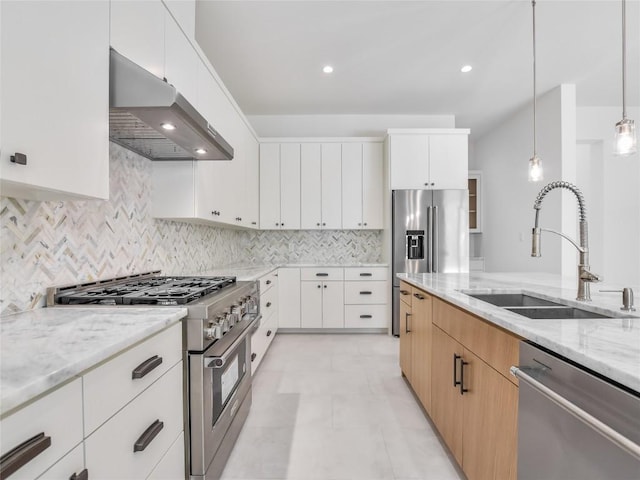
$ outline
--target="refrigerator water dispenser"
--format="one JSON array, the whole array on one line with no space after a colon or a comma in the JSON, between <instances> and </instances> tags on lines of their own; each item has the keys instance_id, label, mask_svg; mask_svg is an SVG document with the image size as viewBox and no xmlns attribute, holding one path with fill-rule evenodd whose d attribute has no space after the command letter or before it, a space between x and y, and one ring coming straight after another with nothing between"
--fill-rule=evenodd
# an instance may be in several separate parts
<instances>
[{"instance_id":1,"label":"refrigerator water dispenser","mask_svg":"<svg viewBox=\"0 0 640 480\"><path fill-rule=\"evenodd\" d=\"M407 259L424 259L424 230L410 230L406 231Z\"/></svg>"}]
</instances>

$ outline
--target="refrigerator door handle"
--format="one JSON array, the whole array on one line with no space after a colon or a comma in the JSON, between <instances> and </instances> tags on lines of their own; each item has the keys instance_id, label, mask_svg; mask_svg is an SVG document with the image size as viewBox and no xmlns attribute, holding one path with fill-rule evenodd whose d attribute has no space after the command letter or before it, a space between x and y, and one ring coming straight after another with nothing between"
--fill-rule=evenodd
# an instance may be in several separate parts
<instances>
[{"instance_id":1,"label":"refrigerator door handle","mask_svg":"<svg viewBox=\"0 0 640 480\"><path fill-rule=\"evenodd\" d=\"M434 256L433 247L433 227L432 206L428 206L427 209L427 269L427 273L433 272L433 260Z\"/></svg>"},{"instance_id":2,"label":"refrigerator door handle","mask_svg":"<svg viewBox=\"0 0 640 480\"><path fill-rule=\"evenodd\" d=\"M438 207L433 205L432 230L432 259L433 265L432 272L438 272L439 268L438 263L438 258L439 254L438 247Z\"/></svg>"}]
</instances>

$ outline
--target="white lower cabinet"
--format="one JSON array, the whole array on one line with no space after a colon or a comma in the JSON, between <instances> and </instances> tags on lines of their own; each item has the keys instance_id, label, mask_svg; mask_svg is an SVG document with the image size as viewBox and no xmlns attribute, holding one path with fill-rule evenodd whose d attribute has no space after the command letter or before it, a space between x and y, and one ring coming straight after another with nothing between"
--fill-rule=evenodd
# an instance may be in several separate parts
<instances>
[{"instance_id":1,"label":"white lower cabinet","mask_svg":"<svg viewBox=\"0 0 640 480\"><path fill-rule=\"evenodd\" d=\"M301 328L344 328L344 315L343 308L344 300L343 281L303 281L301 284Z\"/></svg>"},{"instance_id":2,"label":"white lower cabinet","mask_svg":"<svg viewBox=\"0 0 640 480\"><path fill-rule=\"evenodd\" d=\"M167 452L151 473L147 479L150 480L175 480L185 478L186 473L184 443L184 434L182 431Z\"/></svg>"},{"instance_id":3,"label":"white lower cabinet","mask_svg":"<svg viewBox=\"0 0 640 480\"><path fill-rule=\"evenodd\" d=\"M278 271L278 301L279 305L278 328L300 328L301 294L301 268L280 268Z\"/></svg>"},{"instance_id":4,"label":"white lower cabinet","mask_svg":"<svg viewBox=\"0 0 640 480\"><path fill-rule=\"evenodd\" d=\"M92 478L105 479L146 478L168 450L183 429L182 412L182 366L181 361L85 440L86 464Z\"/></svg>"},{"instance_id":5,"label":"white lower cabinet","mask_svg":"<svg viewBox=\"0 0 640 480\"><path fill-rule=\"evenodd\" d=\"M45 472L42 476L38 477L38 480L54 480L67 479L74 480L82 478L82 473L85 469L84 460L84 445L80 444L71 451Z\"/></svg>"},{"instance_id":6,"label":"white lower cabinet","mask_svg":"<svg viewBox=\"0 0 640 480\"><path fill-rule=\"evenodd\" d=\"M82 445L83 432L82 413L82 379L76 379L10 415L0 421L0 451L3 456L31 439L30 445L23 446L22 451L18 456L25 459L26 463L12 474L10 478L18 480L37 478L77 446ZM3 478L10 476L8 474L3 460ZM62 478L67 478L75 472L70 471Z\"/></svg>"},{"instance_id":7,"label":"white lower cabinet","mask_svg":"<svg viewBox=\"0 0 640 480\"><path fill-rule=\"evenodd\" d=\"M278 327L279 305L278 287L279 281L279 271L274 271L260 277L258 280L260 284L260 310L262 317L259 328L251 335L251 371L252 375L255 373L275 336Z\"/></svg>"},{"instance_id":8,"label":"white lower cabinet","mask_svg":"<svg viewBox=\"0 0 640 480\"><path fill-rule=\"evenodd\" d=\"M354 267L345 269L345 304L344 308L345 328L377 329L387 328L390 322L389 297L389 284L387 280L388 271L387 267Z\"/></svg>"},{"instance_id":9,"label":"white lower cabinet","mask_svg":"<svg viewBox=\"0 0 640 480\"><path fill-rule=\"evenodd\" d=\"M389 323L389 317L387 305L345 305L345 321L344 319L345 328L360 328L364 329L373 328L386 328Z\"/></svg>"}]
</instances>

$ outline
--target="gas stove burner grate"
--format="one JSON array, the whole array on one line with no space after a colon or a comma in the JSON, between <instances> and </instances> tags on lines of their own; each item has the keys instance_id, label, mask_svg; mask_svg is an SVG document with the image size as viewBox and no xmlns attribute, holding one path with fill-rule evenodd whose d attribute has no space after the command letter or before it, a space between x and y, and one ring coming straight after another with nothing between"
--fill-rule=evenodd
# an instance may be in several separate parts
<instances>
[{"instance_id":1,"label":"gas stove burner grate","mask_svg":"<svg viewBox=\"0 0 640 480\"><path fill-rule=\"evenodd\" d=\"M108 282L102 282L98 284L81 285L76 288L66 288L55 295L55 303L73 305L93 304L110 305L184 305L236 283L235 277L164 277L155 276L147 278L125 279L120 281Z\"/></svg>"}]
</instances>

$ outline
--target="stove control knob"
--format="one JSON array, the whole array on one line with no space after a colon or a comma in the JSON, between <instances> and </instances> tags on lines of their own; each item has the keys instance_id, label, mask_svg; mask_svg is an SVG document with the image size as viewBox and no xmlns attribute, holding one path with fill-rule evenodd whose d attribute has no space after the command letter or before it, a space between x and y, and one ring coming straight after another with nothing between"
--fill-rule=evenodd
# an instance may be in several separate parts
<instances>
[{"instance_id":1,"label":"stove control knob","mask_svg":"<svg viewBox=\"0 0 640 480\"><path fill-rule=\"evenodd\" d=\"M221 325L219 324L215 324L208 327L210 328L205 328L204 331L205 338L209 340L218 339L222 338L223 334Z\"/></svg>"},{"instance_id":2,"label":"stove control knob","mask_svg":"<svg viewBox=\"0 0 640 480\"><path fill-rule=\"evenodd\" d=\"M230 327L229 323L229 319L225 316L223 320L218 324L221 328L223 334L229 331Z\"/></svg>"}]
</instances>

